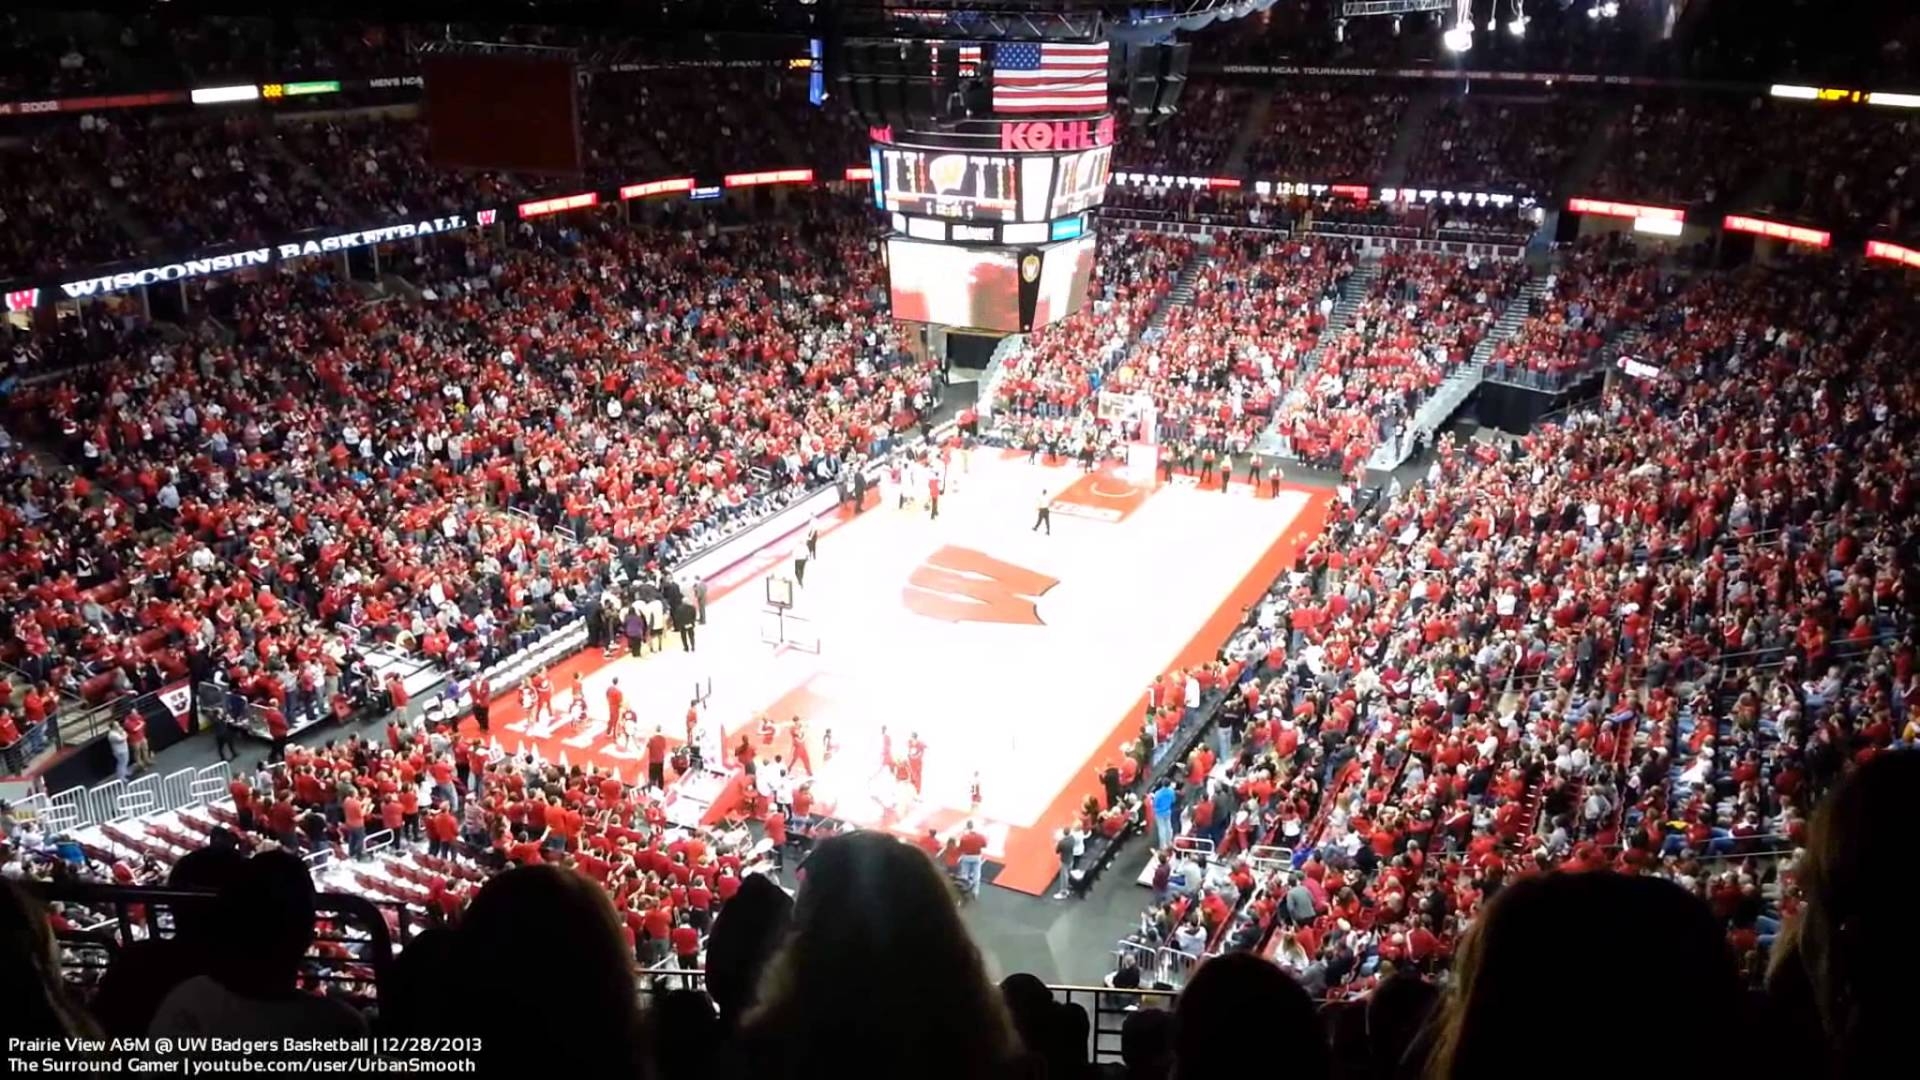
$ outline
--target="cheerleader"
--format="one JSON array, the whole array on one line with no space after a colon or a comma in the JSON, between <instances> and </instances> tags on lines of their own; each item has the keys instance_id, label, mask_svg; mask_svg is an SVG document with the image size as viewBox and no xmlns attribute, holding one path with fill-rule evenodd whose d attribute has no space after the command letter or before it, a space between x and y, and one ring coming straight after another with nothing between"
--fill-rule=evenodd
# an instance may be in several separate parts
<instances>
[{"instance_id":1,"label":"cheerleader","mask_svg":"<svg viewBox=\"0 0 1920 1080\"><path fill-rule=\"evenodd\" d=\"M630 750L639 748L644 742L640 726L640 721L636 711L630 706L622 709L617 730L616 742L619 747Z\"/></svg>"}]
</instances>

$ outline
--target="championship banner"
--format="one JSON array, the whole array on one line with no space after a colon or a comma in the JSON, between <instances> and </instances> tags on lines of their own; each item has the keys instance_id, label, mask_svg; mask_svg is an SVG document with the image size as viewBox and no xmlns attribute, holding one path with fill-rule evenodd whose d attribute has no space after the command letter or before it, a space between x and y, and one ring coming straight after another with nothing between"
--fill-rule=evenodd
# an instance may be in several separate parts
<instances>
[{"instance_id":1,"label":"championship banner","mask_svg":"<svg viewBox=\"0 0 1920 1080\"><path fill-rule=\"evenodd\" d=\"M1017 252L1019 320L1021 332L1030 332L1033 326L1040 293L1040 283L1043 260L1042 250L1037 248L1021 248Z\"/></svg>"}]
</instances>

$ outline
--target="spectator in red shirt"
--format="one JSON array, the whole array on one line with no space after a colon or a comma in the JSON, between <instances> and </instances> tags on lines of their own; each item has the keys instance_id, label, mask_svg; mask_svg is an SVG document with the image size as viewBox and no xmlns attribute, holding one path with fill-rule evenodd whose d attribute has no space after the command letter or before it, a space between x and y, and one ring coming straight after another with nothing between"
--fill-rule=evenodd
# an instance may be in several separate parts
<instances>
[{"instance_id":1,"label":"spectator in red shirt","mask_svg":"<svg viewBox=\"0 0 1920 1080\"><path fill-rule=\"evenodd\" d=\"M148 737L146 719L137 710L130 713L124 721L135 773L151 769L153 757Z\"/></svg>"},{"instance_id":2,"label":"spectator in red shirt","mask_svg":"<svg viewBox=\"0 0 1920 1080\"><path fill-rule=\"evenodd\" d=\"M959 858L958 867L962 890L973 899L978 899L981 883L981 873L987 841L985 836L977 831L973 821L968 820L957 842Z\"/></svg>"},{"instance_id":3,"label":"spectator in red shirt","mask_svg":"<svg viewBox=\"0 0 1920 1080\"><path fill-rule=\"evenodd\" d=\"M341 813L350 855L357 860L365 859L366 823L366 805L358 793L347 795L341 803Z\"/></svg>"},{"instance_id":4,"label":"spectator in red shirt","mask_svg":"<svg viewBox=\"0 0 1920 1080\"><path fill-rule=\"evenodd\" d=\"M288 723L284 715L276 705L266 704L262 709L262 716L272 745L266 761L284 761L290 730Z\"/></svg>"},{"instance_id":5,"label":"spectator in red shirt","mask_svg":"<svg viewBox=\"0 0 1920 1080\"><path fill-rule=\"evenodd\" d=\"M429 855L436 858L452 858L455 852L455 842L458 836L458 823L454 815L445 803L435 801L433 814L426 821L426 830L429 842Z\"/></svg>"},{"instance_id":6,"label":"spectator in red shirt","mask_svg":"<svg viewBox=\"0 0 1920 1080\"><path fill-rule=\"evenodd\" d=\"M684 970L698 969L700 937L699 933L689 917L683 913L680 921L672 930L670 936L671 946L679 967Z\"/></svg>"}]
</instances>

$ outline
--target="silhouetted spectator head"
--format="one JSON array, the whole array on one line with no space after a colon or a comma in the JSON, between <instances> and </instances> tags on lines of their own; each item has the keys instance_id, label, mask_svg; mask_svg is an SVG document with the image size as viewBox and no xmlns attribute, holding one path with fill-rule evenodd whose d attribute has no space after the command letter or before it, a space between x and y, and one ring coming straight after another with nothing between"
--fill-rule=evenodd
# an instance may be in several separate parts
<instances>
[{"instance_id":1,"label":"silhouetted spectator head","mask_svg":"<svg viewBox=\"0 0 1920 1080\"><path fill-rule=\"evenodd\" d=\"M994 1076L1018 1053L1018 1044L1000 996L985 976L980 954L958 916L951 888L920 850L879 832L857 831L827 839L812 852L796 903L792 930L762 979L757 1004L744 1023L765 1071L777 1076L908 1076L937 1080Z\"/></svg>"},{"instance_id":2,"label":"silhouetted spectator head","mask_svg":"<svg viewBox=\"0 0 1920 1080\"><path fill-rule=\"evenodd\" d=\"M169 937L153 937L126 945L114 959L91 1000L92 1012L108 1035L145 1035L160 1004L174 988L191 978L208 973L226 931L219 897L246 867L247 857L232 846L209 846L186 853L175 864L167 880L170 889L206 891L216 896L197 902L185 901L168 904L174 933Z\"/></svg>"},{"instance_id":3,"label":"silhouetted spectator head","mask_svg":"<svg viewBox=\"0 0 1920 1080\"><path fill-rule=\"evenodd\" d=\"M606 891L586 877L553 864L511 869L489 880L467 909L456 935L447 988L453 999L442 1029L485 1035L489 1057L516 1061L539 1060L559 1070L577 1066L582 1074L617 1075L631 1073L642 1059L633 959Z\"/></svg>"},{"instance_id":4,"label":"silhouetted spectator head","mask_svg":"<svg viewBox=\"0 0 1920 1080\"><path fill-rule=\"evenodd\" d=\"M251 995L268 995L293 990L302 961L314 939L316 893L308 864L289 851L278 849L258 853L236 868L217 905L219 921L216 968L219 980L235 992Z\"/></svg>"},{"instance_id":5,"label":"silhouetted spectator head","mask_svg":"<svg viewBox=\"0 0 1920 1080\"><path fill-rule=\"evenodd\" d=\"M1367 1000L1365 1009L1367 1038L1372 1075L1380 1079L1395 1076L1402 1059L1432 1014L1441 996L1434 985L1416 976L1402 972L1387 977L1374 990Z\"/></svg>"},{"instance_id":6,"label":"silhouetted spectator head","mask_svg":"<svg viewBox=\"0 0 1920 1080\"><path fill-rule=\"evenodd\" d=\"M1814 813L1798 875L1806 906L1784 935L1769 982L1778 995L1799 981L1817 1012L1835 1075L1863 1075L1901 1058L1920 997L1920 963L1912 925L1911 852L1920 810L1920 750L1879 753L1844 779Z\"/></svg>"},{"instance_id":7,"label":"silhouetted spectator head","mask_svg":"<svg viewBox=\"0 0 1920 1080\"><path fill-rule=\"evenodd\" d=\"M1173 1015L1160 1008L1142 1008L1129 1013L1121 1025L1121 1056L1129 1080L1160 1080L1168 1075L1172 1043Z\"/></svg>"},{"instance_id":8,"label":"silhouetted spectator head","mask_svg":"<svg viewBox=\"0 0 1920 1080\"><path fill-rule=\"evenodd\" d=\"M210 845L187 853L176 862L169 874L167 884L170 889L221 892L238 879L249 859L236 848ZM205 940L220 932L213 904L196 904L182 903L171 908L175 938Z\"/></svg>"},{"instance_id":9,"label":"silhouetted spectator head","mask_svg":"<svg viewBox=\"0 0 1920 1080\"><path fill-rule=\"evenodd\" d=\"M765 967L779 947L791 923L793 902L786 892L764 874L749 874L716 918L706 944L707 989L719 1011L722 1024L730 1028L738 1025L741 1016L752 1005L754 992Z\"/></svg>"},{"instance_id":10,"label":"silhouetted spectator head","mask_svg":"<svg viewBox=\"0 0 1920 1080\"><path fill-rule=\"evenodd\" d=\"M381 988L380 1021L383 1034L418 1034L431 1031L439 1013L435 1001L449 990L450 964L457 936L454 930L446 926L433 926L422 930L407 941L404 950L394 959Z\"/></svg>"},{"instance_id":11,"label":"silhouetted spectator head","mask_svg":"<svg viewBox=\"0 0 1920 1080\"><path fill-rule=\"evenodd\" d=\"M98 1034L92 1019L69 996L60 973L58 947L44 906L11 881L0 880L0 985L5 995L5 1025L8 1036L49 1037Z\"/></svg>"},{"instance_id":12,"label":"silhouetted spectator head","mask_svg":"<svg viewBox=\"0 0 1920 1080\"><path fill-rule=\"evenodd\" d=\"M1068 1075L1085 1067L1088 1023L1082 1007L1057 1002L1050 988L1032 974L1021 973L1005 977L1000 984L1000 991L1021 1042L1031 1060L1044 1062L1048 1076Z\"/></svg>"},{"instance_id":13,"label":"silhouetted spectator head","mask_svg":"<svg viewBox=\"0 0 1920 1080\"><path fill-rule=\"evenodd\" d=\"M1626 1003L1644 1001L1651 992L1685 1010L1664 1022L1639 1025L1632 1039L1584 1041L1576 1055L1562 1055L1555 1068L1566 1075L1616 1076L1658 1065L1659 1075L1694 1076L1723 1073L1732 1048L1743 1042L1742 1001L1735 968L1721 931L1705 904L1667 880L1602 872L1549 873L1520 879L1496 893L1464 940L1455 965L1456 981L1439 1019L1427 1073L1432 1080L1463 1080L1536 1074L1540 1062L1515 1048L1535 1043L1543 1033L1563 1029L1569 1017L1613 1016Z\"/></svg>"},{"instance_id":14,"label":"silhouetted spectator head","mask_svg":"<svg viewBox=\"0 0 1920 1080\"><path fill-rule=\"evenodd\" d=\"M654 1007L653 1024L657 1033L656 1060L662 1080L680 1080L684 1078L704 1078L712 1075L712 1061L718 1045L720 1022L715 1012L713 1001L705 994L687 990L674 990L663 995Z\"/></svg>"},{"instance_id":15,"label":"silhouetted spectator head","mask_svg":"<svg viewBox=\"0 0 1920 1080\"><path fill-rule=\"evenodd\" d=\"M1174 1080L1194 1080L1236 1073L1249 1054L1249 1039L1257 1039L1260 1045L1286 1048L1288 1077L1325 1078L1330 1070L1327 1042L1310 997L1298 983L1278 967L1252 954L1230 953L1203 962L1182 991L1175 1010L1173 1040Z\"/></svg>"}]
</instances>

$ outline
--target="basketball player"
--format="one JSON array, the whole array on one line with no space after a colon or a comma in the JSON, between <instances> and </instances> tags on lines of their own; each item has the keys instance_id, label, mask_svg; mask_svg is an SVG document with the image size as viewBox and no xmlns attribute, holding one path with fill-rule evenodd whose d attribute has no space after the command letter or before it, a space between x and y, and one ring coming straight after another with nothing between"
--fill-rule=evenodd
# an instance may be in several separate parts
<instances>
[{"instance_id":1,"label":"basketball player","mask_svg":"<svg viewBox=\"0 0 1920 1080\"><path fill-rule=\"evenodd\" d=\"M817 525L810 525L806 537L806 547L807 557L809 561L817 559L817 545L819 537L819 531Z\"/></svg>"},{"instance_id":2,"label":"basketball player","mask_svg":"<svg viewBox=\"0 0 1920 1080\"><path fill-rule=\"evenodd\" d=\"M537 723L543 713L551 719L558 719L552 705L553 688L548 671L543 669L533 678L534 707L533 712L529 719L531 723Z\"/></svg>"},{"instance_id":3,"label":"basketball player","mask_svg":"<svg viewBox=\"0 0 1920 1080\"><path fill-rule=\"evenodd\" d=\"M887 728L883 725L879 730L881 761L881 769L886 772L891 773L895 764L894 759L891 736Z\"/></svg>"},{"instance_id":4,"label":"basketball player","mask_svg":"<svg viewBox=\"0 0 1920 1080\"><path fill-rule=\"evenodd\" d=\"M790 748L789 756L792 763L792 770L797 773L803 766L810 777L814 772L806 740L805 722L797 715L792 718L789 730Z\"/></svg>"},{"instance_id":5,"label":"basketball player","mask_svg":"<svg viewBox=\"0 0 1920 1080\"><path fill-rule=\"evenodd\" d=\"M606 697L608 709L607 716L607 726L604 734L611 736L616 733L619 720L622 714L623 695L618 685L617 675L611 681L606 692Z\"/></svg>"},{"instance_id":6,"label":"basketball player","mask_svg":"<svg viewBox=\"0 0 1920 1080\"><path fill-rule=\"evenodd\" d=\"M823 732L822 740L823 756L823 763L830 763L836 750L836 746L832 732L830 728L825 728ZM813 773L809 762L809 774Z\"/></svg>"},{"instance_id":7,"label":"basketball player","mask_svg":"<svg viewBox=\"0 0 1920 1080\"><path fill-rule=\"evenodd\" d=\"M925 744L919 737L916 731L909 735L907 746L907 777L917 797L922 792L923 784L924 756L926 748Z\"/></svg>"},{"instance_id":8,"label":"basketball player","mask_svg":"<svg viewBox=\"0 0 1920 1080\"><path fill-rule=\"evenodd\" d=\"M972 811L977 813L982 802L980 773L976 770L972 775L970 786L970 804Z\"/></svg>"},{"instance_id":9,"label":"basketball player","mask_svg":"<svg viewBox=\"0 0 1920 1080\"><path fill-rule=\"evenodd\" d=\"M770 748L773 744L776 732L775 724L768 715L762 714L758 726L760 745Z\"/></svg>"},{"instance_id":10,"label":"basketball player","mask_svg":"<svg viewBox=\"0 0 1920 1080\"><path fill-rule=\"evenodd\" d=\"M1034 524L1029 531L1037 531L1044 527L1047 535L1051 535L1050 510L1052 498L1046 489L1042 488L1037 501L1037 514Z\"/></svg>"}]
</instances>

